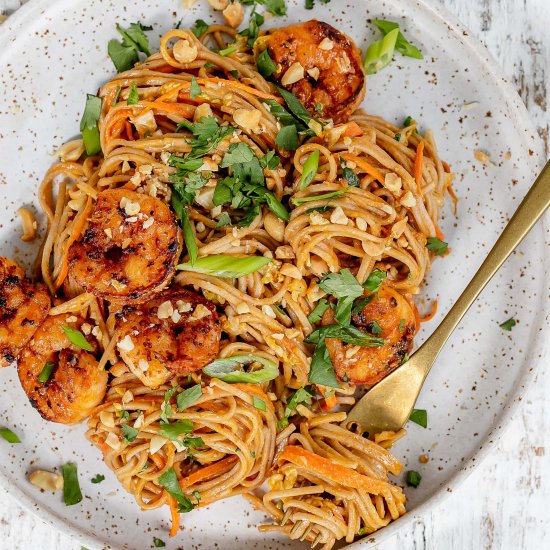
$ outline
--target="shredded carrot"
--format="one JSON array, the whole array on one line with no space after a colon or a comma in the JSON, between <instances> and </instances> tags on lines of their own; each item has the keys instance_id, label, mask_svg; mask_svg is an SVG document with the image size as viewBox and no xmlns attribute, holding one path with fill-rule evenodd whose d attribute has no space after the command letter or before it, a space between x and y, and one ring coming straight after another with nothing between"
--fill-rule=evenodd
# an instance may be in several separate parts
<instances>
[{"instance_id":1,"label":"shredded carrot","mask_svg":"<svg viewBox=\"0 0 550 550\"><path fill-rule=\"evenodd\" d=\"M326 412L330 411L331 410L335 407L337 403L335 394L333 394L328 397L323 398L321 401L321 409Z\"/></svg>"},{"instance_id":2,"label":"shredded carrot","mask_svg":"<svg viewBox=\"0 0 550 550\"><path fill-rule=\"evenodd\" d=\"M357 137L362 136L364 132L363 131L359 125L355 122L351 121L346 124L346 129L342 135L345 137Z\"/></svg>"},{"instance_id":3,"label":"shredded carrot","mask_svg":"<svg viewBox=\"0 0 550 550\"><path fill-rule=\"evenodd\" d=\"M177 533L179 529L180 525L180 515L177 504L176 500L170 495L166 493L168 502L170 508L172 525L169 534L170 537L174 537Z\"/></svg>"},{"instance_id":4,"label":"shredded carrot","mask_svg":"<svg viewBox=\"0 0 550 550\"><path fill-rule=\"evenodd\" d=\"M445 239L444 238L444 234L439 227L437 223L435 223L435 225L436 237L441 240Z\"/></svg>"},{"instance_id":5,"label":"shredded carrot","mask_svg":"<svg viewBox=\"0 0 550 550\"><path fill-rule=\"evenodd\" d=\"M353 155L349 153L344 153L340 156L347 161L355 162L355 164L377 180L382 184L384 183L384 177L380 171L376 168L359 157Z\"/></svg>"},{"instance_id":6,"label":"shredded carrot","mask_svg":"<svg viewBox=\"0 0 550 550\"><path fill-rule=\"evenodd\" d=\"M424 148L424 142L425 141L421 140L418 145L416 151L416 155L414 163L414 177L417 185L418 193L422 194L422 185L421 187L422 177L423 154Z\"/></svg>"},{"instance_id":7,"label":"shredded carrot","mask_svg":"<svg viewBox=\"0 0 550 550\"><path fill-rule=\"evenodd\" d=\"M268 93L262 92L251 87L234 80L229 81L224 79L218 78L197 78L197 84L204 84L221 83L225 87L239 89L239 90L264 99L270 99L278 102L279 103L283 103L282 98L276 96Z\"/></svg>"},{"instance_id":8,"label":"shredded carrot","mask_svg":"<svg viewBox=\"0 0 550 550\"><path fill-rule=\"evenodd\" d=\"M323 478L349 487L353 487L376 495L380 494L387 490L388 485L386 482L364 475L360 474L354 470L340 465L324 457L320 456L301 447L288 445L279 456L279 460L285 460L299 466L305 467L315 472Z\"/></svg>"},{"instance_id":9,"label":"shredded carrot","mask_svg":"<svg viewBox=\"0 0 550 550\"><path fill-rule=\"evenodd\" d=\"M92 199L89 195L84 209L80 214L74 225L72 232L69 237L63 254L61 270L60 271L54 285L56 290L60 287L68 274L68 254L70 246L79 238L92 207Z\"/></svg>"},{"instance_id":10,"label":"shredded carrot","mask_svg":"<svg viewBox=\"0 0 550 550\"><path fill-rule=\"evenodd\" d=\"M179 480L179 484L183 490L195 484L210 478L223 472L227 468L234 464L238 460L238 456L231 455L217 462L196 471L186 477Z\"/></svg>"},{"instance_id":11,"label":"shredded carrot","mask_svg":"<svg viewBox=\"0 0 550 550\"><path fill-rule=\"evenodd\" d=\"M420 322L426 322L432 319L435 315L437 311L438 305L438 301L436 298L432 303L432 307L431 312L424 316L420 318Z\"/></svg>"},{"instance_id":12,"label":"shredded carrot","mask_svg":"<svg viewBox=\"0 0 550 550\"><path fill-rule=\"evenodd\" d=\"M127 120L125 124L126 132L128 139L129 140L134 141L134 137L132 128L131 123Z\"/></svg>"},{"instance_id":13,"label":"shredded carrot","mask_svg":"<svg viewBox=\"0 0 550 550\"><path fill-rule=\"evenodd\" d=\"M151 102L141 102L141 104L149 109L155 109L174 114L180 115L184 117L188 117L192 116L195 110L195 106L183 103L173 102L165 102L157 100Z\"/></svg>"},{"instance_id":14,"label":"shredded carrot","mask_svg":"<svg viewBox=\"0 0 550 550\"><path fill-rule=\"evenodd\" d=\"M166 464L164 459L157 453L150 455L151 459L159 470L162 470L165 466Z\"/></svg>"},{"instance_id":15,"label":"shredded carrot","mask_svg":"<svg viewBox=\"0 0 550 550\"><path fill-rule=\"evenodd\" d=\"M445 161L441 161L443 167L445 172L447 173L451 173L451 169L450 165L446 162Z\"/></svg>"},{"instance_id":16,"label":"shredded carrot","mask_svg":"<svg viewBox=\"0 0 550 550\"><path fill-rule=\"evenodd\" d=\"M112 116L109 120L109 126L104 129L105 136L108 142L115 134L120 135L120 132L125 129L125 125L128 117L132 115L133 111L132 107L124 107L122 108L117 108L117 110Z\"/></svg>"}]
</instances>

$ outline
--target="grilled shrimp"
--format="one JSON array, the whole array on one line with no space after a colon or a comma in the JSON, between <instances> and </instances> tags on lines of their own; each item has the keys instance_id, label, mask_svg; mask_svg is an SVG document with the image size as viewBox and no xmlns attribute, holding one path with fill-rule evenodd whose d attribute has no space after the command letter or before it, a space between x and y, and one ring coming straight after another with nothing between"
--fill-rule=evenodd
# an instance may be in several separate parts
<instances>
[{"instance_id":1,"label":"grilled shrimp","mask_svg":"<svg viewBox=\"0 0 550 550\"><path fill-rule=\"evenodd\" d=\"M195 293L181 288L162 291L154 300L138 306L125 305L117 315L116 330L119 335L118 350L123 360L134 374L148 387L157 387L178 374L186 374L200 369L218 356L221 333L221 325L214 303Z\"/></svg>"},{"instance_id":2,"label":"grilled shrimp","mask_svg":"<svg viewBox=\"0 0 550 550\"><path fill-rule=\"evenodd\" d=\"M325 340L328 351L339 379L358 385L374 385L399 366L406 354L411 350L414 336L418 327L417 317L415 307L397 291L386 285L382 285L372 301L356 314L352 316L352 324L373 334L376 321L382 332L376 335L385 339L385 345L378 347L362 347L344 344L340 339L329 338ZM322 323L326 325L334 323L334 313L330 307L323 316Z\"/></svg>"},{"instance_id":3,"label":"grilled shrimp","mask_svg":"<svg viewBox=\"0 0 550 550\"><path fill-rule=\"evenodd\" d=\"M18 363L18 373L21 384L31 403L46 420L67 424L77 423L85 419L95 407L102 401L106 391L108 376L107 372L99 368L95 355L98 349L98 343L92 335L85 336L93 351L89 352L72 344L63 330L65 326L79 331L87 320L73 314L62 314L53 316L48 316L22 353ZM53 372L46 382L39 382L39 376L47 363L53 363Z\"/></svg>"},{"instance_id":4,"label":"grilled shrimp","mask_svg":"<svg viewBox=\"0 0 550 550\"><path fill-rule=\"evenodd\" d=\"M172 279L182 246L182 236L174 215L164 202L145 194L139 194L127 189L119 188L105 190L99 194L88 226L81 239L72 245L69 252L70 272L75 281L89 292L101 298L119 301L142 301L150 297L152 293L165 287Z\"/></svg>"},{"instance_id":5,"label":"grilled shrimp","mask_svg":"<svg viewBox=\"0 0 550 550\"><path fill-rule=\"evenodd\" d=\"M16 359L20 352L32 337L47 315L50 305L50 297L45 285L39 283L34 284L26 277L23 269L13 261L4 257L0 257L0 367L8 366Z\"/></svg>"},{"instance_id":6,"label":"grilled shrimp","mask_svg":"<svg viewBox=\"0 0 550 550\"><path fill-rule=\"evenodd\" d=\"M360 51L350 38L326 23L314 20L303 23L272 30L256 42L255 50L258 55L265 47L278 68L271 77L294 94L312 115L338 122L346 122L365 97L365 80Z\"/></svg>"}]
</instances>

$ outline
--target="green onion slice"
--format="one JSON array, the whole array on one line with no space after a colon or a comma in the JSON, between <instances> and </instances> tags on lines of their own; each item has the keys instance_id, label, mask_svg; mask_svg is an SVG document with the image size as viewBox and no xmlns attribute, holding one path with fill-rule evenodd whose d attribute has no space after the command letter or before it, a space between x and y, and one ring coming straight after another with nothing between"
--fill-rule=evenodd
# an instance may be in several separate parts
<instances>
[{"instance_id":1,"label":"green onion slice","mask_svg":"<svg viewBox=\"0 0 550 550\"><path fill-rule=\"evenodd\" d=\"M85 337L80 331L73 328L67 325L62 325L62 329L65 334L71 343L77 347L85 350L91 352L93 351L91 344L87 341Z\"/></svg>"},{"instance_id":2,"label":"green onion slice","mask_svg":"<svg viewBox=\"0 0 550 550\"><path fill-rule=\"evenodd\" d=\"M55 364L52 362L46 362L43 368L38 377L38 381L42 383L43 383L47 382L50 378L55 367Z\"/></svg>"},{"instance_id":3,"label":"green onion slice","mask_svg":"<svg viewBox=\"0 0 550 550\"><path fill-rule=\"evenodd\" d=\"M19 443L21 442L20 438L13 431L8 428L3 427L1 428L0 429L0 437L1 437L6 441L12 444Z\"/></svg>"},{"instance_id":4,"label":"green onion slice","mask_svg":"<svg viewBox=\"0 0 550 550\"><path fill-rule=\"evenodd\" d=\"M91 156L101 152L100 137L98 123L101 113L102 100L98 97L91 94L87 94L85 108L80 124L80 129L87 155Z\"/></svg>"},{"instance_id":5,"label":"green onion slice","mask_svg":"<svg viewBox=\"0 0 550 550\"><path fill-rule=\"evenodd\" d=\"M320 150L316 149L310 155L304 164L302 174L300 180L300 189L302 190L306 188L312 181L317 174L320 154Z\"/></svg>"},{"instance_id":6,"label":"green onion slice","mask_svg":"<svg viewBox=\"0 0 550 550\"><path fill-rule=\"evenodd\" d=\"M184 263L177 266L178 270L189 271L212 275L223 278L239 278L257 271L269 263L272 259L259 256L245 256L247 257L219 254L221 255L212 255L199 258L193 264L189 263Z\"/></svg>"},{"instance_id":7,"label":"green onion slice","mask_svg":"<svg viewBox=\"0 0 550 550\"><path fill-rule=\"evenodd\" d=\"M63 490L64 502L67 507L78 503L83 499L78 480L76 463L68 463L62 466L62 472L64 483Z\"/></svg>"},{"instance_id":8,"label":"green onion slice","mask_svg":"<svg viewBox=\"0 0 550 550\"><path fill-rule=\"evenodd\" d=\"M395 48L396 43L399 33L399 29L396 28L391 31L382 39L374 42L368 47L364 60L364 65L366 74L374 74L376 73L385 67L391 62Z\"/></svg>"},{"instance_id":9,"label":"green onion slice","mask_svg":"<svg viewBox=\"0 0 550 550\"><path fill-rule=\"evenodd\" d=\"M276 378L279 374L279 368L275 363L263 357L252 354L247 354L217 359L204 367L203 372L209 376L214 378L218 378L229 383L252 383L257 384L270 381ZM258 363L262 365L262 369L246 372L244 370L244 366L248 365Z\"/></svg>"}]
</instances>

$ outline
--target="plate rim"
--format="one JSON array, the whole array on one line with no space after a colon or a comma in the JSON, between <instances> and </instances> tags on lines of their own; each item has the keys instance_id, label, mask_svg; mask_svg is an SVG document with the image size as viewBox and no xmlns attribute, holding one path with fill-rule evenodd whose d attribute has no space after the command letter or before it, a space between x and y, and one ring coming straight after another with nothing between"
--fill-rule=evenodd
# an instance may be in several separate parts
<instances>
[{"instance_id":1,"label":"plate rim","mask_svg":"<svg viewBox=\"0 0 550 550\"><path fill-rule=\"evenodd\" d=\"M531 327L529 341L532 345L522 364L530 363L534 368L523 370L515 390L509 396L507 402L495 418L489 436L454 475L437 489L432 496L413 510L376 532L344 547L353 550L372 547L392 537L397 532L416 519L426 515L434 508L440 504L482 464L503 436L512 419L520 410L533 385L540 368L550 351L550 344L545 344L543 337L548 330L544 328L544 318L550 315L550 302L546 299L541 306L539 319ZM444 6L435 4L435 0L409 0L436 20L438 25L444 26L467 48L475 55L486 70L492 81L498 85L499 94L511 108L510 113L513 117L513 126L522 130L522 142L526 143L526 134L532 134L536 142L527 144L534 153L530 163L535 170L541 170L544 165L543 142L524 103L493 56L472 31ZM68 524L53 510L36 508L36 503L31 496L11 483L9 477L0 472L0 485L6 493L34 516L50 525L64 535L72 537L89 548L123 550L120 546L115 546L99 537L88 535L85 530ZM15 31L33 22L36 11L51 11L59 4L67 5L67 0L29 0L9 16L0 28L0 48L7 48L15 38ZM538 231L543 243L550 244L550 213L546 213L530 232ZM550 271L550 260L545 258L546 273Z\"/></svg>"}]
</instances>

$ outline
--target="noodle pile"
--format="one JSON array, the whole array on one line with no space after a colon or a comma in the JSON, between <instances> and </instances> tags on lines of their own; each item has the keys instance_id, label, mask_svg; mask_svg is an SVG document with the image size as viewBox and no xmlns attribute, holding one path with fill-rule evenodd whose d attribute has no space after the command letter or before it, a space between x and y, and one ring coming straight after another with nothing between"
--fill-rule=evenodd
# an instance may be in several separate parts
<instances>
[{"instance_id":1,"label":"noodle pile","mask_svg":"<svg viewBox=\"0 0 550 550\"><path fill-rule=\"evenodd\" d=\"M216 183L228 174L220 161L231 144L246 143L259 158L273 149L280 124L265 100L283 103L273 87L259 74L245 40L228 27L213 25L198 39L188 30L172 30L162 37L160 52L111 79L99 92L102 102L100 129L102 156L85 157L81 139L65 144L58 153L61 161L48 170L38 196L48 219L48 232L41 251L40 271L51 292L73 302L58 313L90 306L100 317L98 341L104 346L100 366L110 369L111 380L108 395L89 420L87 437L102 450L105 461L143 510L170 505L175 535L179 524L179 512L173 497L165 490L166 474L173 471L192 508L242 493L275 520L274 526L260 526L331 549L335 541L373 532L405 513L405 495L387 477L400 473L401 464L385 449L399 434L378 434L376 442L339 427L346 414L329 410L354 405L354 387L345 385L331 393L308 385L312 348L303 341L315 329L307 317L325 294L317 284L322 275L350 268L360 284L377 268L388 273L386 284L405 294L417 294L430 264L427 237L440 234L437 222L451 175L439 158L432 136L416 134L416 123L401 129L358 110L347 125L328 125L291 154L280 152L281 164L264 168L265 188L289 207L290 220L286 223L264 204L248 226L240 226L232 210L233 225L221 225L222 208L211 203ZM81 237L97 196L102 190L122 187L170 202L176 169L169 155L186 156L192 151L190 131L177 126L188 120L200 121L202 116L214 116L220 126L233 125L236 131L203 156L202 172L209 178L188 208L189 220L200 258L216 254L264 256L273 260L262 269L235 279L183 270L173 282L201 294L216 304L222 321L221 358L253 353L278 364L280 374L274 381L257 384L232 384L198 373L178 377L155 389L146 387L117 356L118 337L114 319L121 305L91 298L71 277L68 248ZM173 40L185 40L199 51L192 63L178 63L172 49ZM309 186L300 190L300 180L305 162L315 150L319 152L318 170ZM178 408L178 395L201 384L200 397L188 407ZM169 421L188 428L183 436L168 437L163 429L169 407ZM236 52L224 57L210 50L208 44L224 48L228 39L236 43ZM290 398L306 386L310 395L288 412ZM350 186L343 175L345 167L358 175L358 186ZM246 112L260 112L252 125L242 120ZM200 87L200 96L191 97L192 78ZM261 496L260 486L266 479L270 489ZM128 105L133 90L138 94L137 103ZM189 262L185 249L180 262Z\"/></svg>"}]
</instances>

